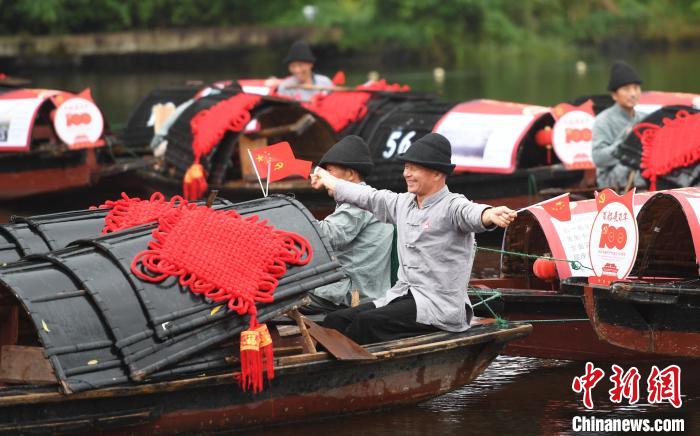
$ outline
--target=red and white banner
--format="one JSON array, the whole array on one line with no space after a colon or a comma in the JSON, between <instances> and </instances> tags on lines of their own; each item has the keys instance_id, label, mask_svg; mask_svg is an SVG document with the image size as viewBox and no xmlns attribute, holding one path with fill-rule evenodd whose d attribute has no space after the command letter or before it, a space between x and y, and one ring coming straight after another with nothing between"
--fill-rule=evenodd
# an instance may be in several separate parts
<instances>
[{"instance_id":1,"label":"red and white banner","mask_svg":"<svg viewBox=\"0 0 700 436\"><path fill-rule=\"evenodd\" d=\"M692 106L700 110L700 94L694 94L674 92L650 91L642 92L638 103L635 107L635 110L644 114L650 114L664 106L679 105Z\"/></svg>"},{"instance_id":2,"label":"red and white banner","mask_svg":"<svg viewBox=\"0 0 700 436\"><path fill-rule=\"evenodd\" d=\"M32 129L39 109L46 100L62 93L61 91L37 89L21 89L0 94L0 152L5 152L28 151L30 146Z\"/></svg>"},{"instance_id":3,"label":"red and white banner","mask_svg":"<svg viewBox=\"0 0 700 436\"><path fill-rule=\"evenodd\" d=\"M591 264L589 252L589 239L593 223L598 213L595 199L573 202L569 202L570 220L560 220L562 216L557 214L553 215L542 206L530 207L526 210L533 214L543 231L553 258L577 261L587 268L572 269L570 263L562 261L556 262L558 274L560 279L572 277L586 277L592 275ZM641 193L634 196L634 211L635 217L646 201L655 193Z\"/></svg>"},{"instance_id":4,"label":"red and white banner","mask_svg":"<svg viewBox=\"0 0 700 436\"><path fill-rule=\"evenodd\" d=\"M456 164L456 172L513 173L516 168L516 156L518 148L533 123L550 112L548 107L490 100L475 100L457 105L444 115L434 126L433 131L444 135L452 144L452 163Z\"/></svg>"},{"instance_id":5,"label":"red and white banner","mask_svg":"<svg viewBox=\"0 0 700 436\"><path fill-rule=\"evenodd\" d=\"M608 284L612 281L621 280L627 277L633 266L636 258L639 238L638 228L634 210L634 189L623 196L618 195L612 190L607 188L600 192L596 192L596 199L597 213L592 225L589 240L589 253L591 266L595 275L588 278L590 283Z\"/></svg>"}]
</instances>

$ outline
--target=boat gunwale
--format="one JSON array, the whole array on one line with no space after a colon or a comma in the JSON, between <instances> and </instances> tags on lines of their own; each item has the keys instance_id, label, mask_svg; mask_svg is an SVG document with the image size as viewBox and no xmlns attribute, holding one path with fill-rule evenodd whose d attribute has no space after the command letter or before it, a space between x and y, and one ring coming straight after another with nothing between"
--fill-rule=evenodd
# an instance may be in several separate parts
<instances>
[{"instance_id":1,"label":"boat gunwale","mask_svg":"<svg viewBox=\"0 0 700 436\"><path fill-rule=\"evenodd\" d=\"M532 331L532 324L512 322L508 327L470 335L472 328L464 332L440 332L414 337L407 341L403 339L369 345L370 350L389 346L389 349L370 352L378 358L362 363L367 364L378 363L393 358L404 358L483 343L503 343L526 336ZM134 395L147 395L188 389L215 384L234 384L235 380L230 373L224 373L135 385L109 387L71 394L64 394L58 391L44 392L32 392L3 396L0 390L0 407L41 403L51 403L92 399L122 397ZM334 359L326 352L318 352L275 358L275 371L303 368L312 365L340 362ZM440 337L445 333L454 337L436 342L424 343L432 337ZM404 344L401 348L391 349L398 344ZM360 363L353 360L354 365Z\"/></svg>"}]
</instances>

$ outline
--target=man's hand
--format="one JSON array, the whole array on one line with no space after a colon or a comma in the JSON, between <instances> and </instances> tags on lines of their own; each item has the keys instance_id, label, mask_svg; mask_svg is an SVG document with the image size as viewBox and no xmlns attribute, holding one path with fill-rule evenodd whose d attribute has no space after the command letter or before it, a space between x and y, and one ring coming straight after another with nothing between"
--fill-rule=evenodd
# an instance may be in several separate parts
<instances>
[{"instance_id":1,"label":"man's hand","mask_svg":"<svg viewBox=\"0 0 700 436\"><path fill-rule=\"evenodd\" d=\"M334 191L335 185L338 179L332 175L327 171L319 167L316 167L310 178L312 188L319 190L325 188L328 192L330 196L334 196Z\"/></svg>"},{"instance_id":2,"label":"man's hand","mask_svg":"<svg viewBox=\"0 0 700 436\"><path fill-rule=\"evenodd\" d=\"M513 220L517 217L517 212L505 206L500 206L498 207L493 207L485 210L482 215L482 222L485 227L489 227L494 224L500 227L504 228L511 224Z\"/></svg>"}]
</instances>

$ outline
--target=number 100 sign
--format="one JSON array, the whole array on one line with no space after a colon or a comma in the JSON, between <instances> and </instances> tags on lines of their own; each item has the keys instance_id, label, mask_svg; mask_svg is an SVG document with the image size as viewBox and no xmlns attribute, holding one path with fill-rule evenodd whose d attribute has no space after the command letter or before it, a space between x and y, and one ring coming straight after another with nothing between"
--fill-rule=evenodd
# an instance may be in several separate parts
<instances>
[{"instance_id":1,"label":"number 100 sign","mask_svg":"<svg viewBox=\"0 0 700 436\"><path fill-rule=\"evenodd\" d=\"M637 255L638 239L638 230L633 208L634 190L623 196L618 196L613 190L606 189L596 194L596 203L598 211L593 223L589 243L589 250L591 265L599 282L605 283L626 278L633 266Z\"/></svg>"}]
</instances>

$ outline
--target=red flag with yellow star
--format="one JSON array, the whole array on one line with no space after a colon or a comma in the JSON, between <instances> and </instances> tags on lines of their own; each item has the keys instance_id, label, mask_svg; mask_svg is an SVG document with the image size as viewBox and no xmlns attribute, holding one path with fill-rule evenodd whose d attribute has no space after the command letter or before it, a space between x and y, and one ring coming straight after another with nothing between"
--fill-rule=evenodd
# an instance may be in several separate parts
<instances>
[{"instance_id":1,"label":"red flag with yellow star","mask_svg":"<svg viewBox=\"0 0 700 436\"><path fill-rule=\"evenodd\" d=\"M267 179L269 176L269 182L274 182L288 177L294 175L300 176L304 178L308 178L311 170L312 162L303 160L296 159L288 142L281 142L273 145L252 151L253 159L259 175L261 179Z\"/></svg>"},{"instance_id":2,"label":"red flag with yellow star","mask_svg":"<svg viewBox=\"0 0 700 436\"><path fill-rule=\"evenodd\" d=\"M550 216L560 221L567 221L571 220L571 214L569 193L565 194L543 202L539 204L544 210L548 212Z\"/></svg>"}]
</instances>

